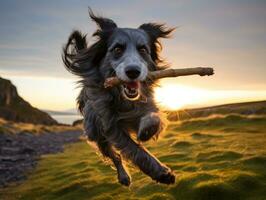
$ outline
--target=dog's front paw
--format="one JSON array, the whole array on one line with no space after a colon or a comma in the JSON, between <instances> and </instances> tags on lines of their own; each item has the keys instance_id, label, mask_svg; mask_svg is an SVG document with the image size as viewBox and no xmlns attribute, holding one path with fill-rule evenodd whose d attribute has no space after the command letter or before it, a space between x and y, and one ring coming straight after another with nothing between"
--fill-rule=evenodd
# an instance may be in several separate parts
<instances>
[{"instance_id":1,"label":"dog's front paw","mask_svg":"<svg viewBox=\"0 0 266 200\"><path fill-rule=\"evenodd\" d=\"M137 138L139 141L146 141L153 137L153 136L157 137L160 132L161 132L163 128L163 124L160 117L158 113L151 113L141 118L141 120L138 133Z\"/></svg>"},{"instance_id":2,"label":"dog's front paw","mask_svg":"<svg viewBox=\"0 0 266 200\"><path fill-rule=\"evenodd\" d=\"M174 184L175 182L175 174L169 169L167 169L165 170L158 174L159 175L155 178L154 178L157 182L165 184Z\"/></svg>"},{"instance_id":3,"label":"dog's front paw","mask_svg":"<svg viewBox=\"0 0 266 200\"><path fill-rule=\"evenodd\" d=\"M118 179L119 183L125 186L130 186L131 182L131 180L129 176L126 172L122 172L118 173Z\"/></svg>"}]
</instances>

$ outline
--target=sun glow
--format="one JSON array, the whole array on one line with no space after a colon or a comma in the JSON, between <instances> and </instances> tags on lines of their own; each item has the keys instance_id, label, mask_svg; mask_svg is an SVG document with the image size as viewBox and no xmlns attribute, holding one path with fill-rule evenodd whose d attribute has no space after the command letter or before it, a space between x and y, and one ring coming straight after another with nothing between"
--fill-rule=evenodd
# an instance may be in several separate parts
<instances>
[{"instance_id":1,"label":"sun glow","mask_svg":"<svg viewBox=\"0 0 266 200\"><path fill-rule=\"evenodd\" d=\"M193 105L197 105L197 104L202 102L202 101L206 100L206 95L207 91L200 89L181 85L173 84L165 84L155 89L155 99L158 104L163 108L172 110L176 110L185 107Z\"/></svg>"},{"instance_id":2,"label":"sun glow","mask_svg":"<svg viewBox=\"0 0 266 200\"><path fill-rule=\"evenodd\" d=\"M155 88L155 99L157 104L162 108L168 110L176 110L184 108L191 108L207 106L211 106L220 104L235 103L251 101L255 101L264 100L266 97L266 90L259 91L253 90L255 91L243 90L209 90L192 87L179 84L168 83L164 83L159 87Z\"/></svg>"}]
</instances>

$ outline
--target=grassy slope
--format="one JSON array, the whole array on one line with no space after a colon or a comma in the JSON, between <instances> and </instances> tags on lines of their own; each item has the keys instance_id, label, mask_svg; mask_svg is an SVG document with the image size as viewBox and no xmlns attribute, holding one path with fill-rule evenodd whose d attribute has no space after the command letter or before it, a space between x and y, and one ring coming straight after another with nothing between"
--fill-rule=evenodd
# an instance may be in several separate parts
<instances>
[{"instance_id":1,"label":"grassy slope","mask_svg":"<svg viewBox=\"0 0 266 200\"><path fill-rule=\"evenodd\" d=\"M28 180L22 184L8 188L1 192L0 199L113 199L186 199L202 199L206 200L211 199L252 199L257 200L266 198L266 117L262 116L256 116L250 117L238 115L229 115L172 123L169 127L166 133L156 142L151 142L146 145L148 149L158 157L163 162L167 163L175 172L177 176L176 184L171 186L166 186L152 182L149 178L131 167L129 168L132 175L133 182L130 188L126 188L119 185L116 180L116 175L115 171L101 161L95 153L94 149L83 142L74 144L67 147L65 152L60 154L45 156L40 162L36 170L30 175Z\"/></svg>"},{"instance_id":2,"label":"grassy slope","mask_svg":"<svg viewBox=\"0 0 266 200\"><path fill-rule=\"evenodd\" d=\"M81 126L75 126L77 127L62 125L44 125L40 124L36 125L37 124L23 123L17 122L7 121L1 118L0 119L0 134L4 133L11 134L15 134L25 132L35 134L39 134L47 132L55 132L55 133L59 132L70 131L81 130Z\"/></svg>"},{"instance_id":3,"label":"grassy slope","mask_svg":"<svg viewBox=\"0 0 266 200\"><path fill-rule=\"evenodd\" d=\"M206 117L210 116L214 114L218 114L225 115L229 113L232 114L238 114L249 115L253 114L262 115L266 115L266 101L256 101L254 102L247 102L241 103L227 104L209 107L198 108L192 109L188 109L177 111L169 111L169 113L168 117L174 121L177 120L186 120L191 118Z\"/></svg>"}]
</instances>

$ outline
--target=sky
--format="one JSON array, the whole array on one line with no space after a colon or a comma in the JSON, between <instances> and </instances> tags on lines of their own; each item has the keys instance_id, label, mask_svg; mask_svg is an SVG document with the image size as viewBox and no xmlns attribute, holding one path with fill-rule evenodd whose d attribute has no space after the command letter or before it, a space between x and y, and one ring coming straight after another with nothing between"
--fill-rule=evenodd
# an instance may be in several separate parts
<instances>
[{"instance_id":1,"label":"sky","mask_svg":"<svg viewBox=\"0 0 266 200\"><path fill-rule=\"evenodd\" d=\"M217 1L209 0L166 0L162 1L154 0L147 0L125 1L121 0L107 1L98 0L76 1L65 0L49 1L10 0L0 2L0 76L11 80L17 87L20 94L33 105L42 109L59 110L65 110L75 107L75 99L79 91L76 82L79 78L70 74L64 69L61 58L62 47L66 42L71 30L78 29L88 34L87 39L92 42L91 34L95 31L96 27L88 17L88 5L97 13L112 19L121 27L131 27L136 28L143 23L150 22L166 23L170 27L178 27L171 38L162 40L163 48L162 55L173 68L198 67L214 67L215 75L211 77L202 77L194 76L163 80L160 88L156 89L157 99L162 105L170 108L189 107L194 107L252 100L266 100L266 0L232 0Z\"/></svg>"}]
</instances>

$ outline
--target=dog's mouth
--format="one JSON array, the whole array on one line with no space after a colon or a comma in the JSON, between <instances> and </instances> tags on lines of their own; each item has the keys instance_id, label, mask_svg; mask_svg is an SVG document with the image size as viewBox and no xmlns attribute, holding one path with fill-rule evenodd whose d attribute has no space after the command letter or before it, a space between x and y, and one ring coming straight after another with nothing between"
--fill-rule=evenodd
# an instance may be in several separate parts
<instances>
[{"instance_id":1,"label":"dog's mouth","mask_svg":"<svg viewBox=\"0 0 266 200\"><path fill-rule=\"evenodd\" d=\"M133 82L129 82L123 83L122 88L122 92L124 97L129 100L132 101L138 100L140 96L140 82L134 81Z\"/></svg>"}]
</instances>

